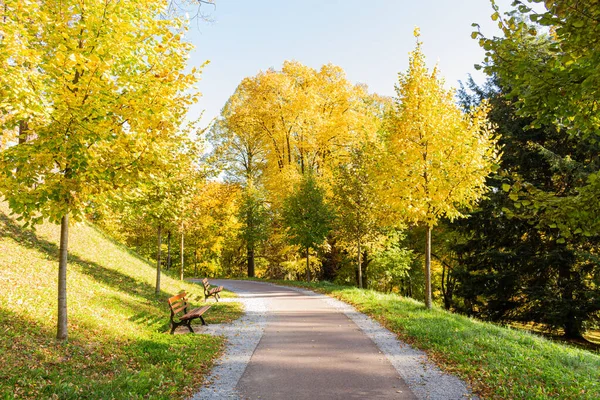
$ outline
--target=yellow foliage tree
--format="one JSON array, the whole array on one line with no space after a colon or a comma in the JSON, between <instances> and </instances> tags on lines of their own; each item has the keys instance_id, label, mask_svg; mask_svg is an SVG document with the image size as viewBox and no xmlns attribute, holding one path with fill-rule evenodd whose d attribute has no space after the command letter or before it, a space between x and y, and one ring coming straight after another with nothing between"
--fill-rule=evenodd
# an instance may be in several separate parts
<instances>
[{"instance_id":1,"label":"yellow foliage tree","mask_svg":"<svg viewBox=\"0 0 600 400\"><path fill-rule=\"evenodd\" d=\"M224 109L222 116L223 124L236 135L252 138L252 142L264 146L264 184L272 195L272 200L276 203L287 197L301 176L310 171L325 181L330 181L332 167L348 154L353 145L365 137L376 133L380 123L376 110L379 103L368 94L364 86L351 84L346 78L342 69L333 65L325 65L318 71L296 62L286 61L281 71L269 70L242 81Z\"/></svg>"},{"instance_id":2,"label":"yellow foliage tree","mask_svg":"<svg viewBox=\"0 0 600 400\"><path fill-rule=\"evenodd\" d=\"M27 121L32 117L41 118L45 116L44 110L47 105L37 91L41 84L41 73L38 67L42 53L36 45L40 40L37 29L37 25L30 23L39 15L45 15L41 12L42 2L32 1L5 0L0 2L0 72L0 126L0 149L6 147L18 137L18 142L23 143L27 137Z\"/></svg>"},{"instance_id":3,"label":"yellow foliage tree","mask_svg":"<svg viewBox=\"0 0 600 400\"><path fill-rule=\"evenodd\" d=\"M100 2L88 0L46 0L29 2L26 9L12 1L6 2L8 9L19 13L13 18L7 18L0 26L7 31L1 35L0 63L15 67L1 85L19 85L19 79L25 80L22 92L8 91L12 105L1 101L0 116L12 115L19 122L25 119L31 136L25 144L9 147L0 153L0 189L14 211L27 221L35 223L45 218L61 224L58 301L58 339L67 339L66 282L68 220L82 217L91 200L98 195L149 177L144 171L153 167L153 162L168 141L156 139L171 135L178 129L187 107L196 98L189 90L197 79L196 71L184 73L191 45L183 40L185 22L179 19L159 18L168 3L160 0L145 0L137 2ZM30 107L32 97L44 107ZM26 20L27 28L19 27Z\"/></svg>"},{"instance_id":4,"label":"yellow foliage tree","mask_svg":"<svg viewBox=\"0 0 600 400\"><path fill-rule=\"evenodd\" d=\"M473 207L487 190L486 178L494 169L500 156L493 130L487 118L488 107L485 103L470 113L463 113L454 100L454 91L444 89L443 82L438 76L438 69L428 72L417 27L415 34L417 41L416 49L411 53L408 71L399 75L394 106L386 120L387 140L387 167L383 173L392 194L391 199L403 212L408 222L425 224L427 229L425 273L426 281L425 304L431 309L431 231L439 219L444 217L452 219L466 216L462 212Z\"/></svg>"},{"instance_id":5,"label":"yellow foliage tree","mask_svg":"<svg viewBox=\"0 0 600 400\"><path fill-rule=\"evenodd\" d=\"M229 241L233 241L242 227L237 217L241 195L241 188L235 184L208 181L203 183L198 183L198 188L190 203L190 219L194 221L189 227L190 242L194 249L195 260L201 259L202 273L213 276L222 275L223 270L216 266L223 263L217 262L223 255L223 251Z\"/></svg>"}]
</instances>

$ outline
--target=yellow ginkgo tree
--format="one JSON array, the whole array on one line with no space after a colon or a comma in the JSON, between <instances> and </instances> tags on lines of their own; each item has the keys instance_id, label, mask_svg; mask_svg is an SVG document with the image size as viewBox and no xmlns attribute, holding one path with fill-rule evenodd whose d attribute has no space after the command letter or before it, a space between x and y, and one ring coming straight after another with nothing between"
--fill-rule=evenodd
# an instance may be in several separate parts
<instances>
[{"instance_id":1,"label":"yellow ginkgo tree","mask_svg":"<svg viewBox=\"0 0 600 400\"><path fill-rule=\"evenodd\" d=\"M34 98L43 105L43 115L26 112L29 137L25 143L12 146L0 152L0 192L8 201L12 210L25 220L34 223L46 219L61 224L58 290L58 339L67 340L67 302L66 293L67 243L69 218L79 220L97 195L152 177L149 172L169 143L165 138L177 131L189 105L196 97L190 90L197 79L196 71L184 72L191 45L184 40L185 22L176 18L160 18L168 3L158 0L145 0L134 2L121 2L82 0L38 0L34 13L20 13L35 33L28 42L19 42L19 46L0 46L0 60L21 60L22 52L35 55L36 82L27 79L28 95L14 94L16 102ZM0 115L7 115L12 111L1 101ZM27 105L10 105L15 110L31 110ZM23 60L21 70L15 77L27 72L28 64ZM26 35L21 31L11 28L11 35Z\"/></svg>"},{"instance_id":2,"label":"yellow ginkgo tree","mask_svg":"<svg viewBox=\"0 0 600 400\"><path fill-rule=\"evenodd\" d=\"M425 224L427 233L425 255L425 277L426 281L425 302L429 309L432 304L431 281L431 231L440 218L454 219L465 216L464 212L474 206L487 190L486 178L495 168L500 156L494 131L487 118L488 107L485 103L468 113L464 113L457 105L454 99L454 91L445 89L436 67L431 73L427 68L417 27L415 31L417 46L410 56L408 72L399 74L394 105L386 119L387 168L381 173L386 180L391 194L391 200L404 214L408 222Z\"/></svg>"}]
</instances>

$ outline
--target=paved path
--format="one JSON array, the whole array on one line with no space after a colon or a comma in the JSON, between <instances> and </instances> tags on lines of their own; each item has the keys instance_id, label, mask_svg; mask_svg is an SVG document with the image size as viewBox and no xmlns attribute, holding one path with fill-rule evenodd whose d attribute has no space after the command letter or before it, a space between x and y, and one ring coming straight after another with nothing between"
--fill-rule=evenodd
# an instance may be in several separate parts
<instances>
[{"instance_id":1,"label":"paved path","mask_svg":"<svg viewBox=\"0 0 600 400\"><path fill-rule=\"evenodd\" d=\"M251 319L241 323L242 330L227 334L229 341L244 341L245 350L238 351L232 348L211 378L213 384L196 395L194 399L216 398L273 399L384 399L453 398L469 398L468 392L464 386L447 391L423 391L424 383L410 381L412 389L399 373L398 360L374 343L372 334L367 335L364 331L373 329L358 326L347 312L343 312L329 299L311 292L256 282L215 280L211 284L220 285L239 293L243 301L259 301L267 316L259 316L260 312L246 317ZM261 327L251 331L252 337L244 337L244 328L250 325ZM229 389L222 383L228 383L233 386ZM221 384L214 385L215 380L222 380ZM438 379L443 386L445 379ZM418 353L419 361L424 356ZM403 358L414 356L403 354ZM402 375L412 378L410 373Z\"/></svg>"},{"instance_id":2,"label":"paved path","mask_svg":"<svg viewBox=\"0 0 600 400\"><path fill-rule=\"evenodd\" d=\"M395 399L414 399L412 393L391 364L370 339L349 319L322 300L287 288L261 285L262 295L270 298L269 306L270 318L262 338L253 355L237 387L243 397L251 399Z\"/></svg>"}]
</instances>

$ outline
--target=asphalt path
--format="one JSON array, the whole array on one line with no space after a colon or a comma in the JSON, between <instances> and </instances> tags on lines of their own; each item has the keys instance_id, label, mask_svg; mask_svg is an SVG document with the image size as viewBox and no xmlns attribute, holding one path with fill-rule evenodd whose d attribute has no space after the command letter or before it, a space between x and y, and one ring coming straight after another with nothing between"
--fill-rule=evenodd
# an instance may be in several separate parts
<instances>
[{"instance_id":1,"label":"asphalt path","mask_svg":"<svg viewBox=\"0 0 600 400\"><path fill-rule=\"evenodd\" d=\"M416 399L414 394L386 357L373 342L354 322L321 299L288 288L247 281L236 281L234 287L245 290L247 296L267 299L269 317L262 337L235 389L245 399L399 399ZM215 281L211 284L223 284L227 287L228 281Z\"/></svg>"}]
</instances>

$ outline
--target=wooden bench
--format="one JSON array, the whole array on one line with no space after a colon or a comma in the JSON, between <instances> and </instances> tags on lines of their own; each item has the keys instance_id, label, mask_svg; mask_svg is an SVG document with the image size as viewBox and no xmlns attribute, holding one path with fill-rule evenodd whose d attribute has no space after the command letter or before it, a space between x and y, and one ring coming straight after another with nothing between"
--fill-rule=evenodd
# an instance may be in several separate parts
<instances>
[{"instance_id":1,"label":"wooden bench","mask_svg":"<svg viewBox=\"0 0 600 400\"><path fill-rule=\"evenodd\" d=\"M200 319L203 325L207 324L202 316L211 306L209 305L198 308L188 312L188 304L185 291L168 299L168 301L171 313L170 319L172 328L170 333L173 334L177 326L186 325L192 334L194 331L191 326L191 321L198 318Z\"/></svg>"},{"instance_id":2,"label":"wooden bench","mask_svg":"<svg viewBox=\"0 0 600 400\"><path fill-rule=\"evenodd\" d=\"M223 286L215 287L211 288L211 286L209 283L207 278L204 278L202 281L204 288L205 301L208 297L213 296L218 303L219 296L220 298L219 293L223 290Z\"/></svg>"}]
</instances>

